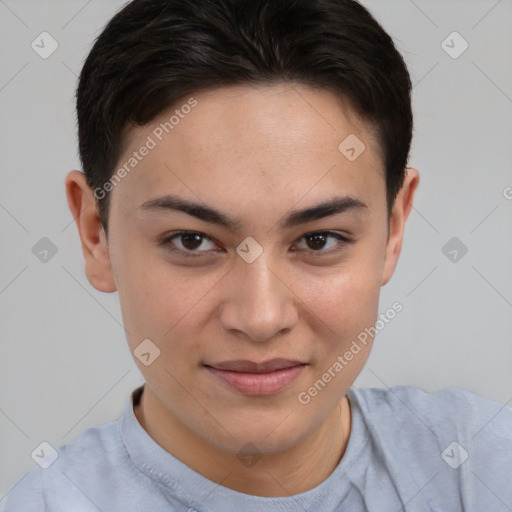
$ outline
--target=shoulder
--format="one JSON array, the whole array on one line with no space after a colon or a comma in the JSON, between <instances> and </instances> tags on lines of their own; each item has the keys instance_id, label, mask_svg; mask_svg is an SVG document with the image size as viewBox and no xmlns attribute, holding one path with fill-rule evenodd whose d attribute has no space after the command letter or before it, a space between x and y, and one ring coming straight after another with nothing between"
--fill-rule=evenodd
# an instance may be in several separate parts
<instances>
[{"instance_id":1,"label":"shoulder","mask_svg":"<svg viewBox=\"0 0 512 512\"><path fill-rule=\"evenodd\" d=\"M421 473L442 475L446 481L455 480L461 489L471 488L478 498L487 494L486 485L498 491L512 506L512 487L509 482L512 471L512 408L506 405L457 387L450 387L434 393L429 393L413 386L396 386L386 389L374 388L352 389L349 396L359 411L366 430L374 445L379 447L378 453L395 467L416 466Z\"/></svg>"},{"instance_id":2,"label":"shoulder","mask_svg":"<svg viewBox=\"0 0 512 512\"><path fill-rule=\"evenodd\" d=\"M53 510L56 505L53 501L57 495L60 502L81 504L84 498L83 493L80 488L83 483L88 484L94 487L94 482L108 482L112 477L114 467L119 468L120 461L125 455L124 445L119 432L119 420L99 427L90 428L74 441L54 449L46 447L44 460L50 464L45 467L45 463L36 466L27 473L13 486L0 503L0 512L7 512L23 510L34 512Z\"/></svg>"},{"instance_id":3,"label":"shoulder","mask_svg":"<svg viewBox=\"0 0 512 512\"><path fill-rule=\"evenodd\" d=\"M37 512L43 512L46 510L43 490L42 487L40 467L35 467L25 474L9 491L0 501L0 512L14 512L22 510Z\"/></svg>"},{"instance_id":4,"label":"shoulder","mask_svg":"<svg viewBox=\"0 0 512 512\"><path fill-rule=\"evenodd\" d=\"M465 433L471 437L476 436L480 431L487 430L496 436L512 440L512 408L464 389L456 387L450 387L434 393L429 393L413 386L405 386L401 385L384 389L378 388L367 388L353 389L351 396L356 399L363 415L369 418L383 419L394 427L407 425L411 428L423 426L437 432Z\"/></svg>"}]
</instances>

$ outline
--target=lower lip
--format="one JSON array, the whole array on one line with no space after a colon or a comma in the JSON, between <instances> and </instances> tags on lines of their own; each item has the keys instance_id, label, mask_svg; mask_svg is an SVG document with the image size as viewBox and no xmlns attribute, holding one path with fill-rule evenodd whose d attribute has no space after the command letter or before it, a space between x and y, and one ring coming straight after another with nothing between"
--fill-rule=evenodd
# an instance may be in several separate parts
<instances>
[{"instance_id":1,"label":"lower lip","mask_svg":"<svg viewBox=\"0 0 512 512\"><path fill-rule=\"evenodd\" d=\"M247 373L224 370L220 370L212 367L206 367L213 375L237 391L247 395L263 395L263 396L275 394L281 391L290 385L300 374L306 365L301 365L271 372L258 374L254 373Z\"/></svg>"}]
</instances>

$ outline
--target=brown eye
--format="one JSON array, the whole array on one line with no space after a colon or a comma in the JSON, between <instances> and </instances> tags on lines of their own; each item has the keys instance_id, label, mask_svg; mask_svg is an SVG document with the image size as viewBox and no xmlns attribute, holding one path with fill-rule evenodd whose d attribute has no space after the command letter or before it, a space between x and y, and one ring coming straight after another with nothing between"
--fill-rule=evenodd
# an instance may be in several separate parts
<instances>
[{"instance_id":1,"label":"brown eye","mask_svg":"<svg viewBox=\"0 0 512 512\"><path fill-rule=\"evenodd\" d=\"M316 251L317 250L323 249L326 243L328 236L327 236L323 234L315 234L307 237L305 238L309 241L308 246L312 249Z\"/></svg>"},{"instance_id":2,"label":"brown eye","mask_svg":"<svg viewBox=\"0 0 512 512\"><path fill-rule=\"evenodd\" d=\"M215 248L216 246L210 238L204 234L199 232L185 231L179 231L166 236L160 241L160 245L165 246L170 251L179 255L197 257L216 252ZM214 250L196 250L199 248L206 242L210 242L214 246Z\"/></svg>"},{"instance_id":3,"label":"brown eye","mask_svg":"<svg viewBox=\"0 0 512 512\"><path fill-rule=\"evenodd\" d=\"M352 243L349 239L336 232L326 231L328 232L315 232L304 235L301 239L306 241L306 252L318 253L318 255L330 254L343 248L348 243ZM329 239L338 240L334 243L328 244Z\"/></svg>"},{"instance_id":4,"label":"brown eye","mask_svg":"<svg viewBox=\"0 0 512 512\"><path fill-rule=\"evenodd\" d=\"M190 234L186 234L180 235L181 237L182 244L186 249L191 250L197 249L201 244L202 242L202 236L198 234L194 233L188 233Z\"/></svg>"}]
</instances>

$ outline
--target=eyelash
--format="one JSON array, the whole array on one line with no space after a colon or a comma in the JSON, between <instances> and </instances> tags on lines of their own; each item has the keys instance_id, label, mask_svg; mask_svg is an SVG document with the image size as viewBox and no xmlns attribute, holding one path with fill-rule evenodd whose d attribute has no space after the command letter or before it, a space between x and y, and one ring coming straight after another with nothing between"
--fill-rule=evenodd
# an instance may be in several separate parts
<instances>
[{"instance_id":1,"label":"eyelash","mask_svg":"<svg viewBox=\"0 0 512 512\"><path fill-rule=\"evenodd\" d=\"M173 253L187 257L202 257L212 251L194 251L190 250L186 251L173 247L170 245L173 240L184 235L199 235L203 240L215 242L215 241L203 233L194 231L177 231L163 237L159 243L162 246L166 246L166 249ZM330 255L337 252L343 248L343 245L354 242L353 241L338 233L331 231L317 231L307 233L298 239L299 241L308 237L312 237L316 235L322 235L335 238L340 242L339 246L334 249L313 251L315 250L305 250L316 256Z\"/></svg>"}]
</instances>

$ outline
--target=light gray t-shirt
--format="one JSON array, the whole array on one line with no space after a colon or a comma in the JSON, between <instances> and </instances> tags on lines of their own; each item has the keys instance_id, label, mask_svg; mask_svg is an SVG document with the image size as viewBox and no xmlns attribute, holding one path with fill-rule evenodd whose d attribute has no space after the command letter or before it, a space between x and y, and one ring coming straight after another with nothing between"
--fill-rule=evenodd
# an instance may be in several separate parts
<instances>
[{"instance_id":1,"label":"light gray t-shirt","mask_svg":"<svg viewBox=\"0 0 512 512\"><path fill-rule=\"evenodd\" d=\"M236 492L203 477L160 447L139 424L133 410L143 390L142 386L132 392L121 419L98 428L90 428L78 439L57 449L58 457L47 469L36 466L17 483L0 503L0 512L159 512L168 511L191 512L262 512L266 511L299 512L369 511L374 512L512 512L512 408L500 404L459 388L449 388L430 394L412 386L396 386L388 389L372 388L361 389L351 388L347 395L351 405L352 421L350 437L343 457L331 475L318 486L304 493L285 497L259 497Z\"/></svg>"}]
</instances>

